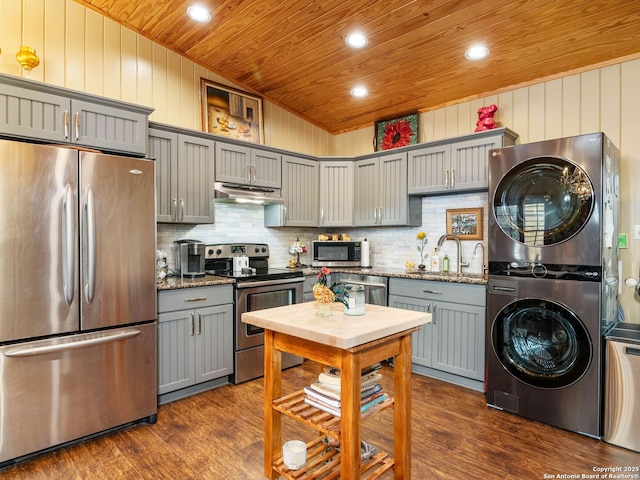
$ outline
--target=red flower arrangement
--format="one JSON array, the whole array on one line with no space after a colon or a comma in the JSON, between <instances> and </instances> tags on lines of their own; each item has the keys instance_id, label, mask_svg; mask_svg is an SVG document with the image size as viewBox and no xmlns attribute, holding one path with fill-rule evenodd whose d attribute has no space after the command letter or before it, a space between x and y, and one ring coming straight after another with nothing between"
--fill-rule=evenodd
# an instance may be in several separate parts
<instances>
[{"instance_id":1,"label":"red flower arrangement","mask_svg":"<svg viewBox=\"0 0 640 480\"><path fill-rule=\"evenodd\" d=\"M385 150L410 145L413 133L410 122L405 120L401 120L385 126L382 142L381 149Z\"/></svg>"}]
</instances>

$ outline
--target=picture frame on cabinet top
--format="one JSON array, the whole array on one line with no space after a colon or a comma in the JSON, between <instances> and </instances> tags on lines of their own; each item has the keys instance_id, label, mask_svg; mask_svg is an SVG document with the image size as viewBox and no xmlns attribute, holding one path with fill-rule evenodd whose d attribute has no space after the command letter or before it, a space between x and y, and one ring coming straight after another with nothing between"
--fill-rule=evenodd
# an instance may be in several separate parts
<instances>
[{"instance_id":1,"label":"picture frame on cabinet top","mask_svg":"<svg viewBox=\"0 0 640 480\"><path fill-rule=\"evenodd\" d=\"M446 209L446 230L448 234L454 234L461 240L482 240L483 236L483 208L469 208L465 209Z\"/></svg>"},{"instance_id":2,"label":"picture frame on cabinet top","mask_svg":"<svg viewBox=\"0 0 640 480\"><path fill-rule=\"evenodd\" d=\"M263 101L261 97L201 78L201 104L202 130L205 132L259 144L264 144Z\"/></svg>"},{"instance_id":3,"label":"picture frame on cabinet top","mask_svg":"<svg viewBox=\"0 0 640 480\"><path fill-rule=\"evenodd\" d=\"M418 143L418 129L419 113L414 113L392 119L383 120L375 122L374 151L380 151L412 145Z\"/></svg>"}]
</instances>

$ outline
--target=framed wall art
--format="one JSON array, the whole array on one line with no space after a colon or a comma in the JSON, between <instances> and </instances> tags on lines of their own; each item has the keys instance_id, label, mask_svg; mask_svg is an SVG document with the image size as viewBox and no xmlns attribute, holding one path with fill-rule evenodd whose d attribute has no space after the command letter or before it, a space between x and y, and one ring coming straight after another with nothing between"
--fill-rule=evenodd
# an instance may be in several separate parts
<instances>
[{"instance_id":1,"label":"framed wall art","mask_svg":"<svg viewBox=\"0 0 640 480\"><path fill-rule=\"evenodd\" d=\"M418 141L418 112L404 116L388 120L379 121L375 122L374 151L380 151L416 144Z\"/></svg>"},{"instance_id":2,"label":"framed wall art","mask_svg":"<svg viewBox=\"0 0 640 480\"><path fill-rule=\"evenodd\" d=\"M483 234L483 208L470 208L466 209L446 209L446 223L447 233L453 234L457 236L462 240L482 240Z\"/></svg>"},{"instance_id":3,"label":"framed wall art","mask_svg":"<svg viewBox=\"0 0 640 480\"><path fill-rule=\"evenodd\" d=\"M201 78L201 95L202 125L203 131L223 136L260 144L264 143L263 108L262 98L227 86L218 84L203 78Z\"/></svg>"}]
</instances>

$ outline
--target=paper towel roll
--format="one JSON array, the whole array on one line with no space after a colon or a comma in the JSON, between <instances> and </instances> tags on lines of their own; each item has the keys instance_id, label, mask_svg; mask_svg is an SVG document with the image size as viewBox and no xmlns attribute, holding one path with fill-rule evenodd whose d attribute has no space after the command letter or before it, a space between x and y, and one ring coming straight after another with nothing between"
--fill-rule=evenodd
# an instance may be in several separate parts
<instances>
[{"instance_id":1,"label":"paper towel roll","mask_svg":"<svg viewBox=\"0 0 640 480\"><path fill-rule=\"evenodd\" d=\"M368 268L371 266L370 261L370 245L366 238L361 243L361 266L364 268Z\"/></svg>"}]
</instances>

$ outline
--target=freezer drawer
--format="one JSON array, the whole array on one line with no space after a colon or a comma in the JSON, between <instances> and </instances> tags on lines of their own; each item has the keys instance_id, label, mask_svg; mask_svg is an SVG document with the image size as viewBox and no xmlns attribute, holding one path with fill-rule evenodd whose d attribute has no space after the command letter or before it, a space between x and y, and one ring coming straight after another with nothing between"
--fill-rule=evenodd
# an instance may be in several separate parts
<instances>
[{"instance_id":1,"label":"freezer drawer","mask_svg":"<svg viewBox=\"0 0 640 480\"><path fill-rule=\"evenodd\" d=\"M604 441L640 452L640 389L640 340L631 338L626 339L617 335L615 339L608 336L606 342L606 379Z\"/></svg>"},{"instance_id":2,"label":"freezer drawer","mask_svg":"<svg viewBox=\"0 0 640 480\"><path fill-rule=\"evenodd\" d=\"M85 334L71 335L56 338L0 347L0 467L10 464L12 460L35 452L142 419L154 421L157 412L156 335L156 322Z\"/></svg>"}]
</instances>

